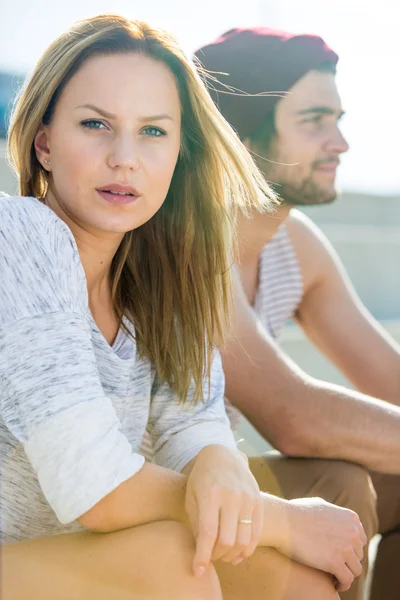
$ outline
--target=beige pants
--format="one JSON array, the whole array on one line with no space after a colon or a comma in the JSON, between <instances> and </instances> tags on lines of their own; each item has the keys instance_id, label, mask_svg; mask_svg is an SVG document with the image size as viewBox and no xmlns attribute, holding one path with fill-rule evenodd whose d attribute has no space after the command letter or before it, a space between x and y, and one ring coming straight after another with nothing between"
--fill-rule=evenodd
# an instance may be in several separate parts
<instances>
[{"instance_id":1,"label":"beige pants","mask_svg":"<svg viewBox=\"0 0 400 600\"><path fill-rule=\"evenodd\" d=\"M276 452L269 452L262 456L250 458L250 466L262 490L288 499L317 496L335 504L352 509L359 514L369 540L378 532L382 534L374 567L370 600L400 600L400 476L393 476L375 473L370 473L360 466L342 461L315 459L287 458ZM364 600L363 592L368 564L367 552L364 561L364 573L341 598L348 600Z\"/></svg>"}]
</instances>

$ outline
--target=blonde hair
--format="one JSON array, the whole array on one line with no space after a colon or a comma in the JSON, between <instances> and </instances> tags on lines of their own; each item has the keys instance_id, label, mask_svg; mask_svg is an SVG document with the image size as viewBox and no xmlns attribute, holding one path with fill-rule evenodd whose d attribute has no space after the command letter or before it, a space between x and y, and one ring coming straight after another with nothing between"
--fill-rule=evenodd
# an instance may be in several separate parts
<instances>
[{"instance_id":1,"label":"blonde hair","mask_svg":"<svg viewBox=\"0 0 400 600\"><path fill-rule=\"evenodd\" d=\"M235 208L266 210L272 207L274 196L239 139L215 107L195 67L185 55L171 35L146 23L127 19L121 16L106 14L80 21L54 41L42 56L15 104L9 132L9 159L19 178L21 195L44 198L48 184L48 174L36 158L34 139L41 122L48 124L51 120L58 98L69 81L86 60L94 56L138 52L166 65L174 75L180 96L182 115L181 149L168 194L160 210L146 223L133 232L127 232L112 262L112 299L120 324L128 333L121 319L125 317L134 324L136 342L140 353L154 363L159 379L174 388L183 402L194 379L194 401L202 399L203 376L209 376L212 347L223 339L230 303L230 272Z\"/></svg>"}]
</instances>

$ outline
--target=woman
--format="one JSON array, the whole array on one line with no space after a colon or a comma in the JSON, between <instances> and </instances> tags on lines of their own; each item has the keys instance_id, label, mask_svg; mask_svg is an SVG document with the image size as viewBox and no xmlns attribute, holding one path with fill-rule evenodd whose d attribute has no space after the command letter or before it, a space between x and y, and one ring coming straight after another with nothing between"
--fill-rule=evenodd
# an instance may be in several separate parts
<instances>
[{"instance_id":1,"label":"woman","mask_svg":"<svg viewBox=\"0 0 400 600\"><path fill-rule=\"evenodd\" d=\"M54 42L42 57L15 108L9 135L10 156L20 178L20 197L0 200L0 265L1 279L0 338L3 596L5 600L117 599L241 599L243 580L249 587L257 571L257 590L269 589L269 598L310 598L310 588L323 600L337 597L330 577L284 558L268 546L290 555L300 540L287 540L285 502L260 493L242 454L237 451L223 408L223 373L213 345L222 337L223 316L228 309L231 208L248 204L267 209L273 198L244 149L215 109L195 71L170 36L147 25L108 15L80 22ZM150 429L157 464L147 464L137 451L146 428ZM354 552L362 554L362 526L352 516ZM236 573L234 565L246 559L251 568ZM309 560L299 549L298 560Z\"/></svg>"}]
</instances>

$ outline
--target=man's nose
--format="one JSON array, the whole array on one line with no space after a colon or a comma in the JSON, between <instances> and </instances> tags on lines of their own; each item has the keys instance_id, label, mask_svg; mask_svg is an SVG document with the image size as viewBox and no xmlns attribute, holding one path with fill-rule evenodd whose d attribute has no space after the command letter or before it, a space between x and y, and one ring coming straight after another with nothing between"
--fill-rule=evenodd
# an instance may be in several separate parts
<instances>
[{"instance_id":1,"label":"man's nose","mask_svg":"<svg viewBox=\"0 0 400 600\"><path fill-rule=\"evenodd\" d=\"M337 127L335 131L332 134L327 142L326 146L326 150L331 153L336 154L341 154L347 152L349 149L349 145L343 135L340 129Z\"/></svg>"}]
</instances>

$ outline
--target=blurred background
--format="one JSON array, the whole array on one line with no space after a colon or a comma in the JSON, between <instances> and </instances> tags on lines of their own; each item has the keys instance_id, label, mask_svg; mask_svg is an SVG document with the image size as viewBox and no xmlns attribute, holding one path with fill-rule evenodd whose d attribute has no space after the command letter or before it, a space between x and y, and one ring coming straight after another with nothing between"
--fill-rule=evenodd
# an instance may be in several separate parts
<instances>
[{"instance_id":1,"label":"blurred background","mask_svg":"<svg viewBox=\"0 0 400 600\"><path fill-rule=\"evenodd\" d=\"M20 83L52 40L78 19L104 12L114 11L161 25L174 33L188 53L233 27L263 25L304 33L315 33L322 36L340 56L337 80L346 113L342 128L351 150L343 156L339 174L339 183L343 193L334 205L308 208L306 213L319 224L337 249L363 302L400 343L400 172L399 165L400 112L398 107L400 88L398 65L400 50L398 27L400 20L400 4L394 0L276 0L168 0L147 0L143 2L123 0L72 0L62 4L45 0L2 0L0 7L0 189L12 194L16 189L16 182L6 162L5 153L6 120L11 101ZM341 375L317 352L294 325L289 325L282 334L282 345L304 370L319 378L346 384ZM245 423L240 433L245 439L246 451L258 453L266 448L266 443Z\"/></svg>"}]
</instances>

